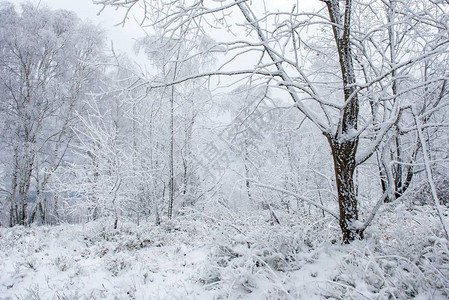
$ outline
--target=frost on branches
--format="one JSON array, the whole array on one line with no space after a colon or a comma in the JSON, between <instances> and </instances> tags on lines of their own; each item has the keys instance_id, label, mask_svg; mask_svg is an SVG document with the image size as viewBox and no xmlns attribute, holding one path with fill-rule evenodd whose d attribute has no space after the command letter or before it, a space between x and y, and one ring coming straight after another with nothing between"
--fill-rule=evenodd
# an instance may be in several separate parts
<instances>
[{"instance_id":1,"label":"frost on branches","mask_svg":"<svg viewBox=\"0 0 449 300\"><path fill-rule=\"evenodd\" d=\"M251 85L265 85L276 91L278 107L292 102L299 114L315 125L327 139L334 167L334 178L337 190L340 226L345 243L361 237L379 207L376 203L392 201L402 196L409 186L416 170L412 166L418 158L422 144L411 131L417 131L411 116L413 109L419 111L419 119L429 124L429 130L440 125L430 122L447 101L446 72L440 65L447 56L448 45L447 26L448 3L420 1L405 3L396 1L376 2L324 0L309 11L296 3L268 4L261 5L252 1L178 1L174 2L137 0L125 2L94 0L104 9L110 6L124 9L123 24L133 12L142 16L142 25L152 29L163 38L171 38L182 43L194 40L210 32L216 39L216 45L206 50L221 57L218 68L179 78L164 84L170 86L196 78L235 76L238 82L244 81ZM376 164L383 189L362 226L351 226L359 220L358 171L372 163ZM163 85L149 82L147 86L155 88ZM193 51L190 57L200 54Z\"/></svg>"}]
</instances>

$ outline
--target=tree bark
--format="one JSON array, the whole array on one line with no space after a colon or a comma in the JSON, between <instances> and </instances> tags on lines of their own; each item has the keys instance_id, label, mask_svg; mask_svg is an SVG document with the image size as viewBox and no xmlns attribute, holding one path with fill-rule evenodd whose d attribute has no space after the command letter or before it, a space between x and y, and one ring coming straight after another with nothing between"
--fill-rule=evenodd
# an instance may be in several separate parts
<instances>
[{"instance_id":1,"label":"tree bark","mask_svg":"<svg viewBox=\"0 0 449 300\"><path fill-rule=\"evenodd\" d=\"M343 142L330 138L329 139L329 143L331 147L333 156L336 181L338 196L340 218L339 216L339 223L343 236L343 243L349 243L354 240L363 238L363 230L358 228L356 222L358 219L358 206L354 183L354 173L356 165L355 157L358 145L358 141L354 140Z\"/></svg>"},{"instance_id":2,"label":"tree bark","mask_svg":"<svg viewBox=\"0 0 449 300\"><path fill-rule=\"evenodd\" d=\"M343 243L349 243L357 238L363 238L363 230L357 228L358 213L357 200L354 184L354 173L356 166L356 156L359 138L354 134L357 130L359 109L359 105L358 94L356 88L356 78L353 63L350 39L352 0L346 0L344 9L342 12L338 0L327 0L326 2L331 22L335 41L338 52L343 86L345 105L341 113L341 118L336 131L334 135L327 135L328 139L333 155L335 173L338 196L340 215L340 226L343 236Z\"/></svg>"}]
</instances>

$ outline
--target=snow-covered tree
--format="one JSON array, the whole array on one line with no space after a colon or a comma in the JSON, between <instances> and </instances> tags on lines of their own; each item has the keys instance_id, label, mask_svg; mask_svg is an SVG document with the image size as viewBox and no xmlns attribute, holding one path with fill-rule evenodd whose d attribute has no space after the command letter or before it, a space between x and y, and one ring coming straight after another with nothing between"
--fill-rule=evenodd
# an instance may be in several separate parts
<instances>
[{"instance_id":1,"label":"snow-covered tree","mask_svg":"<svg viewBox=\"0 0 449 300\"><path fill-rule=\"evenodd\" d=\"M2 20L0 27L0 88L2 92L2 100L0 111L3 121L1 130L2 162L6 171L2 180L3 188L8 191L10 208L10 225L30 223L37 219L40 223L46 221L46 189L52 175L63 162L72 137L70 126L74 120L74 114L94 75L96 62L102 47L102 33L91 25L82 23L72 12L61 10L54 11L25 4L17 11L12 3L1 3L0 12Z\"/></svg>"}]
</instances>

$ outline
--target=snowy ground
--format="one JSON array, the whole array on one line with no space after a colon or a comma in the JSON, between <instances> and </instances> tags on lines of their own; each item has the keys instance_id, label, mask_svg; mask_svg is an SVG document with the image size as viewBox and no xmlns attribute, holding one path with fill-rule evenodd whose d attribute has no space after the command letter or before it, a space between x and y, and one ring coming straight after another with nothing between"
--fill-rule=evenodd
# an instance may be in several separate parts
<instances>
[{"instance_id":1,"label":"snowy ground","mask_svg":"<svg viewBox=\"0 0 449 300\"><path fill-rule=\"evenodd\" d=\"M212 216L194 211L162 225L121 223L116 231L109 224L98 222L81 225L63 225L52 227L0 228L0 299L396 299L446 299L449 295L449 243L440 236L439 225L430 207L420 207L421 212L408 211L403 207L383 211L367 234L367 239L347 246L340 245L337 224L330 218L321 218L279 213L282 225L271 225L265 211L259 216L245 217L222 212Z\"/></svg>"}]
</instances>

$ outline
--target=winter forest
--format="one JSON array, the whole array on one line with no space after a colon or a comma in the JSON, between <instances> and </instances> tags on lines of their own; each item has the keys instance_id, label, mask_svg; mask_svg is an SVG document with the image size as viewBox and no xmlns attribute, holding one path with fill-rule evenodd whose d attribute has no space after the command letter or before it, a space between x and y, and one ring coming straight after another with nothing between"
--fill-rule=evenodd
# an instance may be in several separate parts
<instances>
[{"instance_id":1,"label":"winter forest","mask_svg":"<svg viewBox=\"0 0 449 300\"><path fill-rule=\"evenodd\" d=\"M106 28L67 9L54 8L44 1L0 1L0 250L0 299L449 299L449 123L449 0L78 0L77 6L92 7L99 16L112 11L120 19L114 28ZM132 26L140 28L127 52L108 37L109 30L124 30Z\"/></svg>"}]
</instances>

